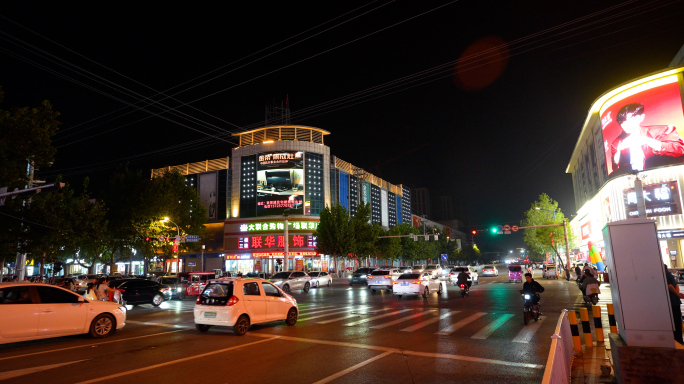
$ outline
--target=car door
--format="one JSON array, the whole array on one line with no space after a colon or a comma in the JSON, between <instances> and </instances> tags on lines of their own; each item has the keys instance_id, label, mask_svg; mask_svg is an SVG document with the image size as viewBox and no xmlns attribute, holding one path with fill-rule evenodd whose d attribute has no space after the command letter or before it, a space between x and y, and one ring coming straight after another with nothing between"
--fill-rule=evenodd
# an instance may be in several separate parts
<instances>
[{"instance_id":1,"label":"car door","mask_svg":"<svg viewBox=\"0 0 684 384\"><path fill-rule=\"evenodd\" d=\"M286 318L289 309L291 305L288 300L281 292L278 288L269 282L261 282L264 294L266 309L266 317L268 321L282 320Z\"/></svg>"},{"instance_id":2,"label":"car door","mask_svg":"<svg viewBox=\"0 0 684 384\"><path fill-rule=\"evenodd\" d=\"M141 294L141 288L140 284L145 280L133 280L127 281L117 287L124 290L123 297L126 302L131 304L143 302Z\"/></svg>"},{"instance_id":3,"label":"car door","mask_svg":"<svg viewBox=\"0 0 684 384\"><path fill-rule=\"evenodd\" d=\"M83 301L79 301L79 296L75 294L56 287L46 286L37 286L36 288L40 300L39 309L40 314L39 321L38 336L46 336L46 337L84 333L87 315L88 304Z\"/></svg>"},{"instance_id":4,"label":"car door","mask_svg":"<svg viewBox=\"0 0 684 384\"><path fill-rule=\"evenodd\" d=\"M0 312L2 312L2 316L0 316L0 339L4 342L13 342L37 336L38 332L40 312L37 295L32 286L14 286L0 289Z\"/></svg>"},{"instance_id":5,"label":"car door","mask_svg":"<svg viewBox=\"0 0 684 384\"><path fill-rule=\"evenodd\" d=\"M161 291L162 288L160 284L155 282L143 280L143 281L138 282L139 297L141 302L151 302L154 296L158 294L163 295Z\"/></svg>"},{"instance_id":6,"label":"car door","mask_svg":"<svg viewBox=\"0 0 684 384\"><path fill-rule=\"evenodd\" d=\"M262 290L257 281L251 282L244 282L242 287L243 293L243 298L245 301L248 314L250 315L251 323L258 323L267 321L267 311L265 297L262 293Z\"/></svg>"},{"instance_id":7,"label":"car door","mask_svg":"<svg viewBox=\"0 0 684 384\"><path fill-rule=\"evenodd\" d=\"M290 275L290 286L292 290L298 290L303 288L304 284L303 279L304 273L302 272L295 272Z\"/></svg>"}]
</instances>

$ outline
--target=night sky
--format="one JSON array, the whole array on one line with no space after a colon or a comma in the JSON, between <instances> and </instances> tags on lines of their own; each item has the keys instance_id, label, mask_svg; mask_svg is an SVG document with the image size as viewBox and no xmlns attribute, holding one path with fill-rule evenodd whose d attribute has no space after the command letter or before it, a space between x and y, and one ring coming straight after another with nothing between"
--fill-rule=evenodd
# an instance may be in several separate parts
<instances>
[{"instance_id":1,"label":"night sky","mask_svg":"<svg viewBox=\"0 0 684 384\"><path fill-rule=\"evenodd\" d=\"M278 2L229 2L218 8L215 2L131 4L93 2L73 4L12 2L0 10L0 82L6 95L2 108L39 104L44 98L51 101L63 124L53 143L59 149L53 168L41 171L40 177L49 180L60 174L76 185L88 174L96 191L104 187L110 173L123 164L148 171L153 168L227 156L236 142L229 134L263 126L265 104L289 100L292 124L315 126L332 132L326 139L332 154L396 184L430 188L434 197L433 215L438 215L437 196L449 194L462 209L468 223L465 230L488 228L491 224L517 223L542 191L558 201L567 217L575 212L571 175L564 173L590 105L605 91L631 79L667 67L684 42L684 4L680 1L575 1L561 7L557 1L499 1L415 2L387 0L370 2ZM500 247L524 247L521 234L498 239Z\"/></svg>"}]
</instances>

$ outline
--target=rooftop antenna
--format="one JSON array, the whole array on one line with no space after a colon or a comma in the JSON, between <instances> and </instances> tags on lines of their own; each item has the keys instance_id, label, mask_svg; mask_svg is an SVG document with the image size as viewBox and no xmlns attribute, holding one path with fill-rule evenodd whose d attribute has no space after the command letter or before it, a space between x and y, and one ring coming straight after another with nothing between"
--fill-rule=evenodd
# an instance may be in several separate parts
<instances>
[{"instance_id":1,"label":"rooftop antenna","mask_svg":"<svg viewBox=\"0 0 684 384\"><path fill-rule=\"evenodd\" d=\"M272 103L267 103L265 109L265 126L274 125L289 125L290 123L289 95L287 95L284 106L281 100L279 107L275 101L272 101Z\"/></svg>"}]
</instances>

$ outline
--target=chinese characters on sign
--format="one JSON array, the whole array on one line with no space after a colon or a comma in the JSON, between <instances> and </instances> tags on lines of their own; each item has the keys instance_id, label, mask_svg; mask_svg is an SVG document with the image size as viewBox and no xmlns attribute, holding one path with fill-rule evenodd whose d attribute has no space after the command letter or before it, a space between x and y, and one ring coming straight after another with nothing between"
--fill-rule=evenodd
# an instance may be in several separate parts
<instances>
[{"instance_id":1,"label":"chinese characters on sign","mask_svg":"<svg viewBox=\"0 0 684 384\"><path fill-rule=\"evenodd\" d=\"M682 213L677 181L666 182L648 185L643 185L643 195L647 217L664 216L678 214ZM628 189L624 191L624 197L625 209L628 217L638 217L637 196L634 189Z\"/></svg>"},{"instance_id":2,"label":"chinese characters on sign","mask_svg":"<svg viewBox=\"0 0 684 384\"><path fill-rule=\"evenodd\" d=\"M238 249L267 249L284 248L284 236L277 236L269 235L267 236L260 236L238 237ZM317 244L316 243L316 236L307 236L307 241L305 246L305 236L301 235L292 235L288 244L294 248L305 248L303 247L315 248Z\"/></svg>"},{"instance_id":3,"label":"chinese characters on sign","mask_svg":"<svg viewBox=\"0 0 684 384\"><path fill-rule=\"evenodd\" d=\"M239 228L241 232L266 231L280 231L284 230L284 222L263 222L261 223L241 224ZM310 222L290 221L288 223L288 228L294 230L316 230L319 223L311 221Z\"/></svg>"}]
</instances>

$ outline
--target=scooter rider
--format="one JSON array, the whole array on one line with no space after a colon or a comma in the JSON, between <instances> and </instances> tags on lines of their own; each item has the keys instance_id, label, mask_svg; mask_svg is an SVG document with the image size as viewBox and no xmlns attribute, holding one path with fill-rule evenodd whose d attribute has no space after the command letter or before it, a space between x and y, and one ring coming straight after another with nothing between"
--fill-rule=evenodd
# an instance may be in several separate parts
<instances>
[{"instance_id":1,"label":"scooter rider","mask_svg":"<svg viewBox=\"0 0 684 384\"><path fill-rule=\"evenodd\" d=\"M544 288L536 281L532 277L532 273L526 273L525 275L526 281L523 285L523 289L519 291L522 293L526 293L532 295L533 303L534 305L538 305L540 298L540 293L544 292Z\"/></svg>"},{"instance_id":2,"label":"scooter rider","mask_svg":"<svg viewBox=\"0 0 684 384\"><path fill-rule=\"evenodd\" d=\"M584 273L584 278L582 279L582 283L580 288L584 297L588 296L587 295L586 292L588 286L592 285L592 284L596 286L597 292L595 293L600 293L598 290L599 286L600 288L600 283L593 275L589 270L585 270Z\"/></svg>"},{"instance_id":3,"label":"scooter rider","mask_svg":"<svg viewBox=\"0 0 684 384\"><path fill-rule=\"evenodd\" d=\"M469 291L470 284L473 282L469 282L470 278L470 275L469 275L463 271L462 271L458 274L457 279L457 284L460 288L461 284L465 284L465 287L466 291Z\"/></svg>"}]
</instances>

